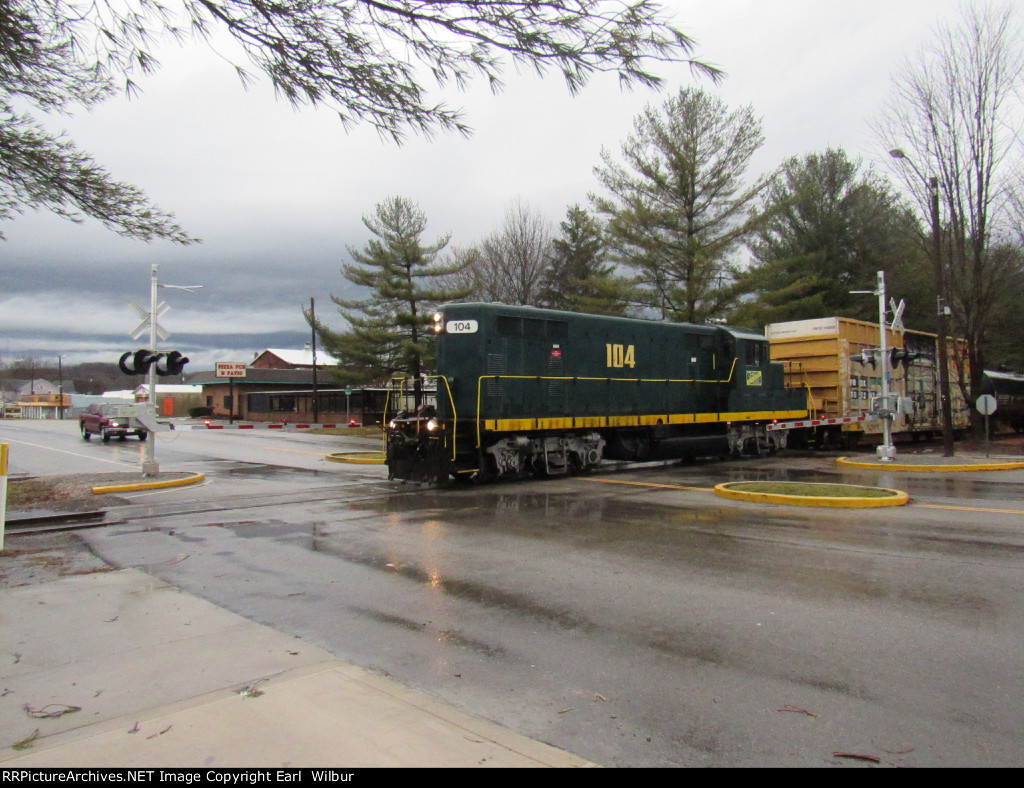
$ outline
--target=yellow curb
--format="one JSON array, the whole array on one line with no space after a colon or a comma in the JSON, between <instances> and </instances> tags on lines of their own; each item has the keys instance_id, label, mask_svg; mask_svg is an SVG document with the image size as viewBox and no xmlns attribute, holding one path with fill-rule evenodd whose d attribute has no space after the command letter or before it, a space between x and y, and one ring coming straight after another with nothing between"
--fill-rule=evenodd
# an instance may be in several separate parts
<instances>
[{"instance_id":1,"label":"yellow curb","mask_svg":"<svg viewBox=\"0 0 1024 788\"><path fill-rule=\"evenodd\" d=\"M791 495L770 493L747 492L739 490L730 489L733 484L745 484L743 482L717 484L714 490L716 495L725 498L760 503L769 503L785 505L845 508L871 508L901 506L908 504L909 497L906 492L882 488L886 492L891 493L889 497L877 498ZM851 487L855 485L844 485Z\"/></svg>"},{"instance_id":2,"label":"yellow curb","mask_svg":"<svg viewBox=\"0 0 1024 788\"><path fill-rule=\"evenodd\" d=\"M361 452L356 451L350 452L335 453L327 455L326 460L334 462L360 464L384 464L385 460L384 453L379 451L371 451Z\"/></svg>"},{"instance_id":3,"label":"yellow curb","mask_svg":"<svg viewBox=\"0 0 1024 788\"><path fill-rule=\"evenodd\" d=\"M167 488L188 485L200 482L205 480L205 474L197 473L191 476L180 479L161 481L147 482L143 482L131 484L93 487L91 491L95 494L100 494L151 489Z\"/></svg>"},{"instance_id":4,"label":"yellow curb","mask_svg":"<svg viewBox=\"0 0 1024 788\"><path fill-rule=\"evenodd\" d=\"M837 464L852 467L881 470L936 472L955 472L988 471L1024 469L1024 462L985 463L971 464L908 464L852 461L845 457L837 458Z\"/></svg>"}]
</instances>

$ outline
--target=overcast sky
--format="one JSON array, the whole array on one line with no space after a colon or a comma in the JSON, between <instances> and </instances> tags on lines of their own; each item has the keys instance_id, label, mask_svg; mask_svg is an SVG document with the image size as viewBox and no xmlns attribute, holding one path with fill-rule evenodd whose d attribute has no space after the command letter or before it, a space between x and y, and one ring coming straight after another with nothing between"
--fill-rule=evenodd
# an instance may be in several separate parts
<instances>
[{"instance_id":1,"label":"overcast sky","mask_svg":"<svg viewBox=\"0 0 1024 788\"><path fill-rule=\"evenodd\" d=\"M195 293L161 289L160 296L171 308L160 322L171 337L161 348L181 350L193 360L186 371L212 368L215 361L248 361L265 347L299 347L310 338L300 311L315 297L318 315L342 328L329 295L346 292L340 271L349 247L362 248L370 236L360 221L388 196L400 195L416 201L429 220L426 243L451 232L451 248L471 245L500 227L511 203L518 199L557 226L571 203L587 204L602 146L616 152L639 112L689 84L717 92L732 108L749 103L762 120L767 143L753 161L751 177L773 170L788 157L838 147L882 169L888 165L868 126L889 95L891 74L932 37L937 21L955 21L961 4L954 0L720 0L715 3L665 0L676 12L676 24L698 41L698 57L725 69L728 78L717 87L682 66L662 68L665 90L621 92L615 77L599 78L578 97L570 97L560 76L508 73L506 91L494 97L483 84L438 96L465 111L473 137L413 138L400 149L367 126L346 131L331 111L295 110L276 100L266 80L245 91L230 67L202 45L160 50L161 72L140 82L144 93L130 100L119 98L77 117L53 119L52 130L64 129L117 178L137 185L204 242L190 247L125 240L92 221L79 225L44 214L28 214L1 225L8 240L0 243L0 358L7 362L28 356L44 361L115 361L122 352L144 346L127 335L140 321L129 304L132 299L148 308L150 266L158 263L161 283L204 286Z\"/></svg>"}]
</instances>

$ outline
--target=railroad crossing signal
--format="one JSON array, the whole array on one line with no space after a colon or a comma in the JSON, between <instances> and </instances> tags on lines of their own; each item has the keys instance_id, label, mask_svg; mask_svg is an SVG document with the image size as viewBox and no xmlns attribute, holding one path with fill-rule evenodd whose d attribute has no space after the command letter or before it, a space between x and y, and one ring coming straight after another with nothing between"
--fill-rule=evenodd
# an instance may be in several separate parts
<instances>
[{"instance_id":1,"label":"railroad crossing signal","mask_svg":"<svg viewBox=\"0 0 1024 788\"><path fill-rule=\"evenodd\" d=\"M855 354L852 359L859 362L862 366L870 365L874 369L877 364L877 358L874 351L868 350L862 350L861 354Z\"/></svg>"},{"instance_id":2,"label":"railroad crossing signal","mask_svg":"<svg viewBox=\"0 0 1024 788\"><path fill-rule=\"evenodd\" d=\"M894 299L890 298L890 307L893 313L893 317L891 325L892 329L902 334L906 333L902 320L902 316L906 306L904 298L897 304Z\"/></svg>"},{"instance_id":3,"label":"railroad crossing signal","mask_svg":"<svg viewBox=\"0 0 1024 788\"><path fill-rule=\"evenodd\" d=\"M158 376L180 375L189 360L178 351L171 351L167 353L155 353L147 349L141 349L122 354L119 360L119 368L126 375L147 375L152 365L156 364L155 370Z\"/></svg>"},{"instance_id":4,"label":"railroad crossing signal","mask_svg":"<svg viewBox=\"0 0 1024 788\"><path fill-rule=\"evenodd\" d=\"M890 351L890 365L894 370L901 364L906 368L910 363L923 355L920 352L910 351L906 349L894 348Z\"/></svg>"},{"instance_id":5,"label":"railroad crossing signal","mask_svg":"<svg viewBox=\"0 0 1024 788\"><path fill-rule=\"evenodd\" d=\"M150 331L151 325L155 325L156 335L162 340L166 341L170 335L156 320L166 314L170 308L164 301L156 306L153 314L146 310L134 301L130 301L130 305L143 320L129 335L134 339L138 340Z\"/></svg>"},{"instance_id":6,"label":"railroad crossing signal","mask_svg":"<svg viewBox=\"0 0 1024 788\"><path fill-rule=\"evenodd\" d=\"M147 349L141 349L136 351L130 351L122 354L119 360L119 367L122 372L127 375L147 375L151 365L159 359L161 354L154 353Z\"/></svg>"},{"instance_id":7,"label":"railroad crossing signal","mask_svg":"<svg viewBox=\"0 0 1024 788\"><path fill-rule=\"evenodd\" d=\"M185 365L189 362L189 358L184 356L177 350L162 354L164 357L163 367L158 360L156 368L157 375L162 376L172 376L181 374Z\"/></svg>"}]
</instances>

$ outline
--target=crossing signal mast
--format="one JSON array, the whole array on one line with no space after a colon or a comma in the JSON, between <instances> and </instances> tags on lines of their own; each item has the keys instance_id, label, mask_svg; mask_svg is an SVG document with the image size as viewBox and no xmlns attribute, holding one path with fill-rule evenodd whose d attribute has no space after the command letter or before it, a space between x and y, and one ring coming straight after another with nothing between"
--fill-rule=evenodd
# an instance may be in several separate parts
<instances>
[{"instance_id":1,"label":"crossing signal mast","mask_svg":"<svg viewBox=\"0 0 1024 788\"><path fill-rule=\"evenodd\" d=\"M884 271L877 271L877 289L872 291L849 291L854 294L870 294L878 296L879 312L880 344L877 358L881 364L881 374L882 388L881 407L878 413L883 422L883 444L877 447L876 454L880 462L891 462L895 459L896 451L892 437L893 404L890 399L889 386L889 369L896 366L897 358L904 363L909 363L909 354L905 350L893 348L891 355L887 343L886 304L886 291ZM905 302L901 300L898 305L890 298L890 304L893 312L892 329L901 333L905 330L902 321L902 315L905 308ZM862 354L862 363L870 363L874 368L876 358L874 353L865 350Z\"/></svg>"},{"instance_id":2,"label":"crossing signal mast","mask_svg":"<svg viewBox=\"0 0 1024 788\"><path fill-rule=\"evenodd\" d=\"M189 360L177 350L164 353L158 352L158 339L166 340L170 336L157 321L170 309L165 303L158 303L158 287L194 292L203 285L182 286L158 284L158 266L154 263L151 267L150 307L148 311L132 301L131 305L143 320L129 335L135 340L149 333L149 347L122 354L119 361L120 371L130 375L146 375L148 379L148 402L143 411L138 409L136 417L150 432L156 432L156 376L179 375ZM143 476L155 476L160 470L155 457L155 440L148 440L146 444L146 457L142 465Z\"/></svg>"}]
</instances>

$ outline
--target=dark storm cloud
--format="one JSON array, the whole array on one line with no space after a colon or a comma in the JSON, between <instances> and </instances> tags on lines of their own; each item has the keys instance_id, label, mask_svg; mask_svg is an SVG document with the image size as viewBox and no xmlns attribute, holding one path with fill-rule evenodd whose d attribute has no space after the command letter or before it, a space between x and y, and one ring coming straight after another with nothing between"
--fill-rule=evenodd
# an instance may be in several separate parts
<instances>
[{"instance_id":1,"label":"dark storm cloud","mask_svg":"<svg viewBox=\"0 0 1024 788\"><path fill-rule=\"evenodd\" d=\"M275 346L301 347L308 332L300 311L315 297L318 314L336 329L343 327L329 296L356 297L340 274L349 247L362 248L370 237L360 218L394 194L414 200L428 217L427 243L451 232L451 248L471 246L500 227L507 207L518 198L556 226L571 203L586 204L602 147L617 153L640 111L695 80L683 63L658 69L666 79L665 92L622 93L611 74L569 99L560 80L510 72L507 91L495 97L484 84L444 98L465 107L474 136L413 139L399 149L363 126L345 132L333 112L293 111L263 82L244 92L223 60L203 47L159 51L163 69L143 81L139 98L110 100L91 112L53 119L54 131L63 128L117 178L137 185L204 242L190 247L125 240L93 221L78 225L47 215L27 214L0 227L9 240L0 244L0 356L37 355L114 356L135 344L126 334L140 322L128 301L149 307L150 266L157 263L162 284L203 286L194 293L160 290L171 311L161 321L183 351L202 365ZM890 74L910 52L929 40L936 17L952 17L959 0L865 0L853 5L806 0L731 0L717 4L678 3L678 24L700 42L697 55L724 67L730 76L720 87L699 83L734 106L750 103L764 120L767 143L752 165L752 176L773 170L786 158L839 145L870 160L872 150L867 121L887 96Z\"/></svg>"}]
</instances>

